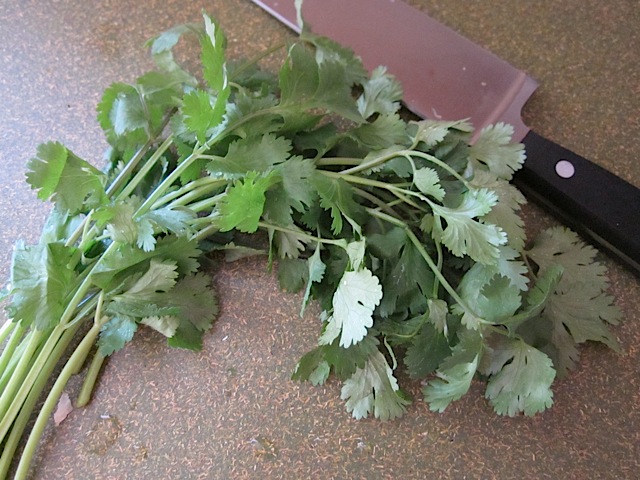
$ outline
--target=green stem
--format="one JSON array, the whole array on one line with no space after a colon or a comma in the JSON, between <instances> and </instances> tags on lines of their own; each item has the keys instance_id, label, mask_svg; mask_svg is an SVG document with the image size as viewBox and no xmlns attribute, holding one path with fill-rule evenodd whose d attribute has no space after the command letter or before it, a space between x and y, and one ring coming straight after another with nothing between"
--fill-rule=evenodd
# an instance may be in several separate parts
<instances>
[{"instance_id":1,"label":"green stem","mask_svg":"<svg viewBox=\"0 0 640 480\"><path fill-rule=\"evenodd\" d=\"M326 171L321 171L323 174L332 178L342 179L350 183L363 185L383 189L392 193L404 202L419 210L424 210L424 208L411 200L408 196L414 196L419 198L430 204L429 200L419 193L404 189L392 184L358 176L352 175L347 175L342 172L339 173Z\"/></svg>"},{"instance_id":2,"label":"green stem","mask_svg":"<svg viewBox=\"0 0 640 480\"><path fill-rule=\"evenodd\" d=\"M169 204L169 207L184 206L201 198L219 189L223 185L227 184L227 180L215 180L211 179L209 183L192 189L187 193L176 199ZM209 198L205 198L204 201L209 200Z\"/></svg>"},{"instance_id":3,"label":"green stem","mask_svg":"<svg viewBox=\"0 0 640 480\"><path fill-rule=\"evenodd\" d=\"M336 240L313 236L301 230L295 230L284 227L279 226L260 221L258 224L260 228L271 229L283 232L292 234L298 237L300 240L310 242L317 242L321 243L334 245L342 247L345 247L346 243L344 240Z\"/></svg>"},{"instance_id":4,"label":"green stem","mask_svg":"<svg viewBox=\"0 0 640 480\"><path fill-rule=\"evenodd\" d=\"M27 424L44 388L49 380L57 362L52 362L47 363L40 372L29 394L23 403L19 413L12 425L11 431L4 444L2 454L0 458L0 479L4 479L12 462L14 453L21 439ZM70 341L76 332L76 330L68 330L57 345L51 357L58 359L63 356Z\"/></svg>"},{"instance_id":5,"label":"green stem","mask_svg":"<svg viewBox=\"0 0 640 480\"><path fill-rule=\"evenodd\" d=\"M146 161L142 167L125 187L117 196L115 200L116 202L131 195L131 194L145 178L149 172L156 164L172 144L173 142L173 135L169 135L158 148L154 152L150 158Z\"/></svg>"},{"instance_id":6,"label":"green stem","mask_svg":"<svg viewBox=\"0 0 640 480\"><path fill-rule=\"evenodd\" d=\"M4 322L4 323L0 329L0 344L4 342L7 337L13 332L16 325L16 323L8 320Z\"/></svg>"},{"instance_id":7,"label":"green stem","mask_svg":"<svg viewBox=\"0 0 640 480\"><path fill-rule=\"evenodd\" d=\"M76 401L76 407L79 408L86 406L89 402L99 373L106 358L97 350L94 355L91 363L86 373L82 387Z\"/></svg>"},{"instance_id":8,"label":"green stem","mask_svg":"<svg viewBox=\"0 0 640 480\"><path fill-rule=\"evenodd\" d=\"M226 184L227 180L216 179L208 176L201 178L192 181L178 189L167 193L152 206L152 210L155 210L191 192L204 186L220 186Z\"/></svg>"},{"instance_id":9,"label":"green stem","mask_svg":"<svg viewBox=\"0 0 640 480\"><path fill-rule=\"evenodd\" d=\"M5 369L9 363L16 348L20 343L26 330L21 324L10 321L5 322L12 327L10 329L6 329L7 333L11 332L11 336L0 357L0 378L4 373ZM4 341L5 337L1 340Z\"/></svg>"},{"instance_id":10,"label":"green stem","mask_svg":"<svg viewBox=\"0 0 640 480\"><path fill-rule=\"evenodd\" d=\"M24 378L29 372L33 355L39 348L44 332L40 330L31 330L26 348L17 365L10 379L0 397L0 416L3 425L5 422L5 416L11 405L14 399L16 392L23 383ZM0 430L0 443L7 432ZM7 429L10 425L9 422Z\"/></svg>"},{"instance_id":11,"label":"green stem","mask_svg":"<svg viewBox=\"0 0 640 480\"><path fill-rule=\"evenodd\" d=\"M478 318L483 318L474 312L458 294L444 276L423 245L410 228L403 222L395 218L373 209L367 208L367 210L370 214L387 221L404 229L409 238L429 267L445 289L462 309Z\"/></svg>"},{"instance_id":12,"label":"green stem","mask_svg":"<svg viewBox=\"0 0 640 480\"><path fill-rule=\"evenodd\" d=\"M234 70L230 76L229 80L231 81L242 73L247 69L258 63L262 59L267 57L273 53L284 48L287 45L284 43L280 43L275 45L274 45L261 52L260 52Z\"/></svg>"},{"instance_id":13,"label":"green stem","mask_svg":"<svg viewBox=\"0 0 640 480\"><path fill-rule=\"evenodd\" d=\"M316 166L357 166L361 164L363 160L362 158L340 157L323 157L316 160Z\"/></svg>"},{"instance_id":14,"label":"green stem","mask_svg":"<svg viewBox=\"0 0 640 480\"><path fill-rule=\"evenodd\" d=\"M69 379L77 368L77 364L84 362L100 331L103 322L96 322L83 339L73 353L55 382L44 403L40 411L26 444L16 471L15 480L26 479L32 459L44 430L51 414L55 407Z\"/></svg>"}]
</instances>

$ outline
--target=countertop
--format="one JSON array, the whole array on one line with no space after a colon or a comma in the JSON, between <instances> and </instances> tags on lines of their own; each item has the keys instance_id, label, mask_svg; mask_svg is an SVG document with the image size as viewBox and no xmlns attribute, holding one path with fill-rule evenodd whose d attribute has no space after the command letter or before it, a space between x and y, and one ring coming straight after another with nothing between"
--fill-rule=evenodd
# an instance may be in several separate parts
<instances>
[{"instance_id":1,"label":"countertop","mask_svg":"<svg viewBox=\"0 0 640 480\"><path fill-rule=\"evenodd\" d=\"M482 385L474 383L469 394L439 415L419 399L419 384L409 385L416 398L403 419L390 422L352 420L339 397L340 384L332 380L320 388L288 380L299 356L313 346L317 335L317 308L298 318L299 296L282 293L263 259L250 259L222 266L215 276L221 300L221 316L206 340L202 354L169 349L161 337L145 332L107 362L90 406L75 410L59 427L49 427L31 472L36 479L240 479L250 478L407 479L633 479L640 466L640 281L616 262L601 254L612 280L611 289L623 313L623 322L612 329L625 351L621 355L595 344L583 345L578 369L554 385L554 406L536 417L498 418L484 399ZM0 271L8 272L13 242L20 238L35 242L48 209L24 183L25 164L42 141L59 140L81 156L99 165L106 145L95 119L95 107L104 89L113 81L129 81L153 66L143 44L148 38L178 23L200 20L203 9L217 19L228 37L230 56L249 55L294 35L248 0L146 1L26 0L0 3L0 163ZM533 76L541 85L524 109L524 121L537 132L607 168L636 186L640 186L640 16L636 0L617 1L575 0L453 2L441 0L411 0L417 6ZM531 231L557 222L533 204L524 209Z\"/></svg>"}]
</instances>

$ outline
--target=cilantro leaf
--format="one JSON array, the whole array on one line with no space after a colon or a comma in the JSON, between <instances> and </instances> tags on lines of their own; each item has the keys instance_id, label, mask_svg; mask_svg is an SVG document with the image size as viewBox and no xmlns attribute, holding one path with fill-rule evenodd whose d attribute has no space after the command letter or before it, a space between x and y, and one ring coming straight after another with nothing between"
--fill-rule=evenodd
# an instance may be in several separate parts
<instances>
[{"instance_id":1,"label":"cilantro leaf","mask_svg":"<svg viewBox=\"0 0 640 480\"><path fill-rule=\"evenodd\" d=\"M335 112L349 119L359 123L363 120L357 109L356 102L352 96L351 85L348 81L348 73L343 67L341 61L333 55L328 55L326 49L317 57L310 47L297 42L289 50L287 59L280 71L279 80L281 92L281 105L288 106L294 105L308 110L316 108L324 109Z\"/></svg>"},{"instance_id":2,"label":"cilantro leaf","mask_svg":"<svg viewBox=\"0 0 640 480\"><path fill-rule=\"evenodd\" d=\"M283 163L290 156L291 142L283 137L279 137L272 133L267 133L258 138L254 136L237 140L230 144L227 154L222 158L214 159L208 163L207 170L214 175L220 175L226 178L237 178L252 171L262 173L268 171L272 166Z\"/></svg>"},{"instance_id":3,"label":"cilantro leaf","mask_svg":"<svg viewBox=\"0 0 640 480\"><path fill-rule=\"evenodd\" d=\"M465 305L472 309L475 314L479 314L481 318L492 323L498 323L502 320L510 317L517 311L521 304L520 289L511 283L509 279L503 276L497 275L489 269L485 269L483 265L478 263L466 272L460 283L458 288L460 296L465 301ZM477 323L468 324L473 321L473 317L464 315L462 320L463 324L469 328L477 329L481 326ZM453 309L455 313L467 314L459 305L454 305Z\"/></svg>"},{"instance_id":4,"label":"cilantro leaf","mask_svg":"<svg viewBox=\"0 0 640 480\"><path fill-rule=\"evenodd\" d=\"M458 256L468 255L474 260L480 263L494 264L499 255L498 246L505 244L507 240L506 234L501 228L494 225L481 223L473 218L485 216L497 202L497 197L495 193L487 189L482 188L467 191L463 196L461 204L455 208L451 208L434 204L432 206L435 217L433 233L434 238L446 245L453 254ZM441 221L443 219L448 223L443 230Z\"/></svg>"},{"instance_id":5,"label":"cilantro leaf","mask_svg":"<svg viewBox=\"0 0 640 480\"><path fill-rule=\"evenodd\" d=\"M494 224L500 227L506 232L509 244L515 250L520 251L524 249L526 239L526 235L524 227L524 221L519 214L521 207L527 202L523 194L515 187L505 180L498 178L492 174L481 170L476 170L471 184L477 187L485 187L495 192L498 198L497 202L487 214L482 217L483 221L487 223Z\"/></svg>"},{"instance_id":6,"label":"cilantro leaf","mask_svg":"<svg viewBox=\"0 0 640 480\"><path fill-rule=\"evenodd\" d=\"M197 89L191 91L184 95L183 100L182 109L184 125L193 132L200 143L204 143L211 129L217 126L223 118L221 112L216 112L215 107L217 98L207 92Z\"/></svg>"},{"instance_id":7,"label":"cilantro leaf","mask_svg":"<svg viewBox=\"0 0 640 480\"><path fill-rule=\"evenodd\" d=\"M498 414L503 415L513 416L520 412L530 416L543 411L551 406L553 402L553 396L550 387L555 377L555 372L550 358L542 352L521 340L502 337L492 345L486 354L486 364L482 371L490 376L486 392L486 396Z\"/></svg>"},{"instance_id":8,"label":"cilantro leaf","mask_svg":"<svg viewBox=\"0 0 640 480\"><path fill-rule=\"evenodd\" d=\"M437 172L431 168L426 167L415 170L413 177L413 182L419 191L434 198L439 201L442 201L446 193L440 184L440 180Z\"/></svg>"},{"instance_id":9,"label":"cilantro leaf","mask_svg":"<svg viewBox=\"0 0 640 480\"><path fill-rule=\"evenodd\" d=\"M99 204L105 196L104 185L104 175L88 163L75 155L60 143L54 142L49 142L39 146L37 155L28 162L27 180L33 189L38 190L38 198L45 200L51 198L60 209L68 211L72 214L88 210Z\"/></svg>"},{"instance_id":10,"label":"cilantro leaf","mask_svg":"<svg viewBox=\"0 0 640 480\"><path fill-rule=\"evenodd\" d=\"M423 144L425 149L429 149L443 142L449 133L453 130L465 133L469 133L473 130L470 124L464 120L454 121L447 121L427 119L410 122L413 140Z\"/></svg>"},{"instance_id":11,"label":"cilantro leaf","mask_svg":"<svg viewBox=\"0 0 640 480\"><path fill-rule=\"evenodd\" d=\"M133 318L125 316L114 316L102 326L97 343L100 355L106 357L123 348L127 342L131 341L138 327L136 322Z\"/></svg>"},{"instance_id":12,"label":"cilantro leaf","mask_svg":"<svg viewBox=\"0 0 640 480\"><path fill-rule=\"evenodd\" d=\"M372 122L362 123L349 132L349 137L354 139L360 145L368 148L383 149L394 145L407 143L409 138L406 131L404 122L397 113L378 115Z\"/></svg>"},{"instance_id":13,"label":"cilantro leaf","mask_svg":"<svg viewBox=\"0 0 640 480\"><path fill-rule=\"evenodd\" d=\"M526 157L523 145L510 143L513 132L513 126L499 122L497 124L485 127L481 132L475 143L471 147L469 151L469 156L471 160L475 160L483 163L496 176L505 180L511 180L513 173L521 168Z\"/></svg>"},{"instance_id":14,"label":"cilantro leaf","mask_svg":"<svg viewBox=\"0 0 640 480\"><path fill-rule=\"evenodd\" d=\"M562 227L557 227L545 231L538 237L530 250L525 253L544 271L556 264L562 265L563 274L554 294L549 299L546 307L541 316L551 322L552 328L551 342L557 346L561 364L570 366L574 363L571 357L562 357L562 351L568 351L570 356L574 353L567 347L567 331L575 343L582 343L588 341L597 341L605 344L615 350L619 350L619 343L609 331L606 324L617 324L621 316L619 309L614 305L612 297L607 294L608 283L603 265L592 260L597 252L594 248L582 242L574 232Z\"/></svg>"},{"instance_id":15,"label":"cilantro leaf","mask_svg":"<svg viewBox=\"0 0 640 480\"><path fill-rule=\"evenodd\" d=\"M302 316L310 298L312 284L321 282L325 274L326 266L322 261L321 257L320 244L318 244L314 252L315 253L308 258L307 263L308 272L307 277L307 282L302 302L300 315Z\"/></svg>"},{"instance_id":16,"label":"cilantro leaf","mask_svg":"<svg viewBox=\"0 0 640 480\"><path fill-rule=\"evenodd\" d=\"M382 298L382 289L378 279L368 269L364 268L358 271L349 271L345 272L333 297L333 312L330 322L341 329L340 343L341 347L347 347L360 341L367 335L367 329L373 325L373 311Z\"/></svg>"},{"instance_id":17,"label":"cilantro leaf","mask_svg":"<svg viewBox=\"0 0 640 480\"><path fill-rule=\"evenodd\" d=\"M357 101L358 110L365 120L375 113L384 114L388 114L395 113L399 108L403 93L401 84L391 75L387 73L386 67L380 66L374 69L368 79L362 83L363 92Z\"/></svg>"},{"instance_id":18,"label":"cilantro leaf","mask_svg":"<svg viewBox=\"0 0 640 480\"><path fill-rule=\"evenodd\" d=\"M66 306L66 297L72 294L75 279L77 275L69 266L76 250L58 243L41 243L31 246L26 246L23 242L19 242L15 245L12 261L10 287L9 291L12 297L8 310L9 314L13 321L20 322L24 326L35 325L38 329L43 330L56 325Z\"/></svg>"},{"instance_id":19,"label":"cilantro leaf","mask_svg":"<svg viewBox=\"0 0 640 480\"><path fill-rule=\"evenodd\" d=\"M466 330L461 336L460 341L453 349L452 354L443 361L436 372L437 378L430 381L423 389L424 397L432 411L443 412L452 402L461 398L468 390L478 367L483 347L481 335Z\"/></svg>"},{"instance_id":20,"label":"cilantro leaf","mask_svg":"<svg viewBox=\"0 0 640 480\"><path fill-rule=\"evenodd\" d=\"M359 228L359 221L363 213L363 207L353 199L353 188L344 180L340 178L332 178L320 173L315 173L311 178L311 182L320 197L320 204L323 209L330 211L332 219L332 231L337 235L343 231L343 217L355 228Z\"/></svg>"},{"instance_id":21,"label":"cilantro leaf","mask_svg":"<svg viewBox=\"0 0 640 480\"><path fill-rule=\"evenodd\" d=\"M305 354L297 363L291 378L292 380L301 381L309 381L314 385L319 385L324 383L330 374L330 365L324 358L324 352L322 348L319 347Z\"/></svg>"},{"instance_id":22,"label":"cilantro leaf","mask_svg":"<svg viewBox=\"0 0 640 480\"><path fill-rule=\"evenodd\" d=\"M346 401L347 411L352 413L353 417L357 419L367 418L372 412L376 418L383 420L390 420L402 416L410 402L402 394L392 371L382 353L377 351L368 358L364 368L358 368L354 374L344 382L341 392L341 398Z\"/></svg>"},{"instance_id":23,"label":"cilantro leaf","mask_svg":"<svg viewBox=\"0 0 640 480\"><path fill-rule=\"evenodd\" d=\"M444 334L440 332L431 324L425 323L418 334L413 338L404 358L409 374L412 378L424 378L435 370L446 357L450 355L451 351L449 344Z\"/></svg>"},{"instance_id":24,"label":"cilantro leaf","mask_svg":"<svg viewBox=\"0 0 640 480\"><path fill-rule=\"evenodd\" d=\"M368 239L372 253L383 260L381 268L376 271L382 280L384 295L377 313L383 317L390 317L395 314L406 317L410 313L416 313L425 309L427 305L427 296L433 288L434 276L419 252L402 228L393 228L383 235L373 234Z\"/></svg>"},{"instance_id":25,"label":"cilantro leaf","mask_svg":"<svg viewBox=\"0 0 640 480\"><path fill-rule=\"evenodd\" d=\"M263 212L265 201L265 193L272 184L274 180L274 175L261 176L256 172L250 172L247 176L240 180L235 181L227 190L225 197L219 202L219 210L220 216L217 221L221 231L228 231L234 229L247 233L252 233L257 230L259 221Z\"/></svg>"}]
</instances>

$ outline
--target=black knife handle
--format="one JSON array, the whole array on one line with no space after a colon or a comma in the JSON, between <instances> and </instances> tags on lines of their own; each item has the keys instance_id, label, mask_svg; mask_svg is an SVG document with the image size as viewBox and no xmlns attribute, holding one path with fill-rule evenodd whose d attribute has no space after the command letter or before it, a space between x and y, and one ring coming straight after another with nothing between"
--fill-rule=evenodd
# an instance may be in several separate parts
<instances>
[{"instance_id":1,"label":"black knife handle","mask_svg":"<svg viewBox=\"0 0 640 480\"><path fill-rule=\"evenodd\" d=\"M640 190L634 186L601 167L561 146L531 131L522 139L527 153L527 160L523 168L514 176L514 182L525 194L540 203L569 226L599 246L609 251L630 267L636 274L640 275Z\"/></svg>"}]
</instances>

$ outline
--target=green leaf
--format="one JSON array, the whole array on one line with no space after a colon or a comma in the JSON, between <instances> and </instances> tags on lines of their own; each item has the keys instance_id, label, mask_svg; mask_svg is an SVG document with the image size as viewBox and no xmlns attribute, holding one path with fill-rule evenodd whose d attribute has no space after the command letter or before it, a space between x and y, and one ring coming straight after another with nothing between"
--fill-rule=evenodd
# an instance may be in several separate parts
<instances>
[{"instance_id":1,"label":"green leaf","mask_svg":"<svg viewBox=\"0 0 640 480\"><path fill-rule=\"evenodd\" d=\"M319 385L324 383L328 377L330 372L330 366L328 362L324 360L324 352L322 348L316 348L303 356L297 363L293 373L290 379L297 381L309 381L314 385Z\"/></svg>"},{"instance_id":2,"label":"green leaf","mask_svg":"<svg viewBox=\"0 0 640 480\"><path fill-rule=\"evenodd\" d=\"M75 252L75 248L65 246L59 243L42 243L32 246L27 246L18 241L14 249L11 268L10 292L12 297L8 312L13 321L20 322L24 326L34 325L41 330L54 326L58 323L67 305L67 299L72 293L77 274L73 270L72 262Z\"/></svg>"},{"instance_id":3,"label":"green leaf","mask_svg":"<svg viewBox=\"0 0 640 480\"><path fill-rule=\"evenodd\" d=\"M451 352L448 341L443 333L439 331L432 325L427 323L423 325L419 332L412 340L410 345L407 349L404 361L407 367L409 373L412 378L423 378L432 373Z\"/></svg>"},{"instance_id":4,"label":"green leaf","mask_svg":"<svg viewBox=\"0 0 640 480\"><path fill-rule=\"evenodd\" d=\"M497 197L495 193L485 188L470 190L464 194L461 204L456 209L437 205L432 206L436 221L434 225L433 235L436 240L442 242L455 255L461 257L468 254L476 262L491 264L495 262L499 256L498 246L505 244L507 240L506 233L500 228L494 225L482 223L474 218L486 215L497 202ZM441 219L445 220L447 224L443 230L441 223Z\"/></svg>"},{"instance_id":5,"label":"green leaf","mask_svg":"<svg viewBox=\"0 0 640 480\"><path fill-rule=\"evenodd\" d=\"M521 340L502 337L487 351L487 365L484 369L484 373L491 375L487 384L486 396L498 414L512 416L523 411L525 415L531 416L542 411L551 406L553 402L553 395L550 387L555 378L555 372L553 368L551 359L545 354Z\"/></svg>"},{"instance_id":6,"label":"green leaf","mask_svg":"<svg viewBox=\"0 0 640 480\"><path fill-rule=\"evenodd\" d=\"M183 96L182 112L184 124L189 130L193 132L200 143L204 143L209 135L210 130L219 125L223 115L215 111L216 98L207 92L200 90L193 90Z\"/></svg>"},{"instance_id":7,"label":"green leaf","mask_svg":"<svg viewBox=\"0 0 640 480\"><path fill-rule=\"evenodd\" d=\"M396 112L400 107L400 103L403 93L401 85L393 76L387 73L386 67L378 66L372 72L370 76L363 84L363 92L357 101L358 110L365 119L376 113L383 114L391 114Z\"/></svg>"},{"instance_id":8,"label":"green leaf","mask_svg":"<svg viewBox=\"0 0 640 480\"><path fill-rule=\"evenodd\" d=\"M352 96L348 73L344 68L344 64L334 56L321 53L318 58L311 48L301 43L295 43L289 50L287 58L280 71L279 80L281 92L281 106L296 106L301 110L320 109L332 111L358 123L363 120L357 109L356 102Z\"/></svg>"},{"instance_id":9,"label":"green leaf","mask_svg":"<svg viewBox=\"0 0 640 480\"><path fill-rule=\"evenodd\" d=\"M238 178L247 174L252 171L261 173L266 172L276 165L284 162L290 157L291 144L290 140L268 133L258 136L253 136L237 140L230 144L227 154L223 157L210 161L207 166L207 170L213 175L229 178ZM288 168L290 162L286 162L287 167L278 171L282 173ZM295 164L292 168L299 167Z\"/></svg>"},{"instance_id":10,"label":"green leaf","mask_svg":"<svg viewBox=\"0 0 640 480\"><path fill-rule=\"evenodd\" d=\"M509 244L514 249L521 252L524 248L526 240L525 225L523 218L519 215L522 205L526 204L526 199L517 188L505 180L499 179L493 174L478 169L474 174L471 184L480 188L484 187L495 192L498 198L497 202L487 214L482 217L483 221L487 223L496 225L500 227L506 232Z\"/></svg>"},{"instance_id":11,"label":"green leaf","mask_svg":"<svg viewBox=\"0 0 640 480\"><path fill-rule=\"evenodd\" d=\"M176 333L178 326L179 328L180 321L177 317L169 315L165 315L163 316L149 316L142 318L141 323L155 330L168 338L173 337Z\"/></svg>"},{"instance_id":12,"label":"green leaf","mask_svg":"<svg viewBox=\"0 0 640 480\"><path fill-rule=\"evenodd\" d=\"M368 269L364 268L362 270L345 272L333 297L333 312L330 323L334 323L336 327L341 329L340 343L341 347L347 347L360 341L367 335L367 329L373 325L373 311L382 298L382 289L378 279Z\"/></svg>"},{"instance_id":13,"label":"green leaf","mask_svg":"<svg viewBox=\"0 0 640 480\"><path fill-rule=\"evenodd\" d=\"M410 314L424 311L427 306L427 298L433 289L434 277L431 270L402 228L395 227L383 235L376 234L369 236L368 241L372 253L383 260L383 267L380 274L384 293L378 312L383 317L389 317L395 314L405 317Z\"/></svg>"},{"instance_id":14,"label":"green leaf","mask_svg":"<svg viewBox=\"0 0 640 480\"><path fill-rule=\"evenodd\" d=\"M127 342L131 341L135 332L137 331L137 324L134 319L126 316L118 316L112 318L102 326L97 343L99 352L102 356L106 357L123 348Z\"/></svg>"},{"instance_id":15,"label":"green leaf","mask_svg":"<svg viewBox=\"0 0 640 480\"><path fill-rule=\"evenodd\" d=\"M458 400L468 391L478 366L482 350L482 337L478 334L467 330L461 336L460 341L453 349L452 354L442 362L436 373L437 378L430 381L423 389L424 397L432 411L442 412L454 401Z\"/></svg>"},{"instance_id":16,"label":"green leaf","mask_svg":"<svg viewBox=\"0 0 640 480\"><path fill-rule=\"evenodd\" d=\"M212 325L218 313L218 309L217 300L212 285L210 276L202 272L193 275L189 275L181 279L167 294L166 304L179 308L178 318L181 320L180 325L187 323L195 327L198 331L203 332L208 330Z\"/></svg>"},{"instance_id":17,"label":"green leaf","mask_svg":"<svg viewBox=\"0 0 640 480\"><path fill-rule=\"evenodd\" d=\"M398 114L392 113L393 114L378 115L372 122L362 123L348 133L349 137L357 141L359 145L364 146L368 149L378 150L387 148L397 144L404 144L408 142L409 138L406 132L405 124Z\"/></svg>"},{"instance_id":18,"label":"green leaf","mask_svg":"<svg viewBox=\"0 0 640 480\"><path fill-rule=\"evenodd\" d=\"M223 31L211 19L207 14L203 14L205 29L205 33L201 40L201 60L203 67L203 75L205 80L211 89L218 94L219 98L228 96L230 91L228 83L225 61L225 46L226 40Z\"/></svg>"},{"instance_id":19,"label":"green leaf","mask_svg":"<svg viewBox=\"0 0 640 480\"><path fill-rule=\"evenodd\" d=\"M620 349L618 342L608 329L606 324L617 324L621 316L619 308L615 305L612 297L607 293L608 285L605 266L592 260L597 252L594 248L582 242L576 234L562 227L557 227L545 231L539 235L533 246L526 254L530 258L540 267L542 272L556 264L562 265L563 274L554 294L550 298L541 316L551 322L551 342L558 347L558 358L556 362L568 367L574 364L574 352L567 347L568 341L567 332L576 344L588 341L597 341L605 344L616 351ZM562 352L568 352L566 357Z\"/></svg>"},{"instance_id":20,"label":"green leaf","mask_svg":"<svg viewBox=\"0 0 640 480\"><path fill-rule=\"evenodd\" d=\"M148 270L138 279L124 292L114 297L114 300L123 300L132 299L154 301L161 292L166 292L170 290L175 286L178 273L176 270L177 266L175 262L171 260L163 260L152 258Z\"/></svg>"},{"instance_id":21,"label":"green leaf","mask_svg":"<svg viewBox=\"0 0 640 480\"><path fill-rule=\"evenodd\" d=\"M122 147L131 145L142 144L149 138L149 123L144 103L138 91L134 86L122 83L114 83L104 91L102 98L97 107L97 118L111 145Z\"/></svg>"},{"instance_id":22,"label":"green leaf","mask_svg":"<svg viewBox=\"0 0 640 480\"><path fill-rule=\"evenodd\" d=\"M376 418L386 421L400 417L406 412L406 406L411 403L401 393L392 371L382 353L377 351L368 358L364 368L358 368L350 378L344 382L341 392L341 398L346 401L346 409L357 419L367 418L372 412Z\"/></svg>"},{"instance_id":23,"label":"green leaf","mask_svg":"<svg viewBox=\"0 0 640 480\"><path fill-rule=\"evenodd\" d=\"M415 170L413 177L413 182L419 191L434 198L439 201L442 201L446 193L440 184L440 180L437 172L431 168L426 167Z\"/></svg>"},{"instance_id":24,"label":"green leaf","mask_svg":"<svg viewBox=\"0 0 640 480\"><path fill-rule=\"evenodd\" d=\"M56 142L49 142L39 146L37 155L28 162L27 180L32 188L38 190L38 198L45 200L50 198L60 209L68 211L72 214L88 210L100 204L105 197L104 184L104 176L90 164L78 157L61 144Z\"/></svg>"},{"instance_id":25,"label":"green leaf","mask_svg":"<svg viewBox=\"0 0 640 480\"><path fill-rule=\"evenodd\" d=\"M307 281L302 303L300 314L301 317L304 313L305 308L309 301L310 297L312 284L321 282L324 276L326 270L326 266L321 259L320 244L318 243L313 255L310 256L307 261L307 267L308 271L307 276Z\"/></svg>"},{"instance_id":26,"label":"green leaf","mask_svg":"<svg viewBox=\"0 0 640 480\"><path fill-rule=\"evenodd\" d=\"M470 159L478 161L487 166L490 171L496 176L505 180L511 180L513 173L521 168L524 162L526 157L523 145L510 143L514 131L512 126L501 122L484 128L481 132L475 143L471 146L469 153Z\"/></svg>"},{"instance_id":27,"label":"green leaf","mask_svg":"<svg viewBox=\"0 0 640 480\"><path fill-rule=\"evenodd\" d=\"M194 351L201 351L203 346L203 332L197 329L195 326L188 322L181 322L173 336L167 339L167 343L170 347L187 349Z\"/></svg>"},{"instance_id":28,"label":"green leaf","mask_svg":"<svg viewBox=\"0 0 640 480\"><path fill-rule=\"evenodd\" d=\"M310 180L320 196L320 204L323 209L330 211L332 219L332 231L337 235L343 231L343 217L351 224L354 229L359 230L358 221L363 213L363 207L353 199L353 188L345 180L338 178L332 178L320 173L315 173Z\"/></svg>"},{"instance_id":29,"label":"green leaf","mask_svg":"<svg viewBox=\"0 0 640 480\"><path fill-rule=\"evenodd\" d=\"M496 274L490 270L485 269L482 264L475 264L463 277L458 287L458 291L466 306L483 319L492 323L499 323L503 320L511 317L521 305L520 289L512 284L508 278ZM462 321L467 328L478 329L480 324L468 324L467 321L473 318L464 316ZM467 312L459 305L454 305L453 309L455 313L464 314Z\"/></svg>"},{"instance_id":30,"label":"green leaf","mask_svg":"<svg viewBox=\"0 0 640 480\"><path fill-rule=\"evenodd\" d=\"M258 224L263 212L265 201L265 193L272 184L274 177L271 175L265 176L261 176L256 172L250 172L247 176L240 180L235 181L227 190L226 194L219 203L219 212L220 216L217 221L221 231L228 231L234 229L247 233L254 233L258 228Z\"/></svg>"},{"instance_id":31,"label":"green leaf","mask_svg":"<svg viewBox=\"0 0 640 480\"><path fill-rule=\"evenodd\" d=\"M452 130L467 133L471 132L473 129L469 123L463 120L455 121L442 121L438 120L424 119L424 120L410 122L414 128L412 136L417 141L423 144L425 148L429 149L444 141L447 136Z\"/></svg>"},{"instance_id":32,"label":"green leaf","mask_svg":"<svg viewBox=\"0 0 640 480\"><path fill-rule=\"evenodd\" d=\"M308 270L307 261L297 258L283 258L278 263L278 276L280 288L292 293L300 291L308 282Z\"/></svg>"}]
</instances>

